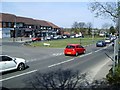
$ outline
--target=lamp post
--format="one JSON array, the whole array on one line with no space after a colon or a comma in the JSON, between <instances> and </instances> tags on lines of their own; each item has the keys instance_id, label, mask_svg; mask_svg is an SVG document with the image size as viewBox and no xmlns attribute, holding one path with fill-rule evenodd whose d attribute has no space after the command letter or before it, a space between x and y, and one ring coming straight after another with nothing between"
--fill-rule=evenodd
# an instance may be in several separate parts
<instances>
[{"instance_id":1,"label":"lamp post","mask_svg":"<svg viewBox=\"0 0 120 90\"><path fill-rule=\"evenodd\" d=\"M14 28L12 33L13 35L13 43L15 41L16 35L16 25L14 25Z\"/></svg>"},{"instance_id":2,"label":"lamp post","mask_svg":"<svg viewBox=\"0 0 120 90\"><path fill-rule=\"evenodd\" d=\"M118 39L118 62L120 65L120 0L118 0L117 4L118 2L118 30L119 34Z\"/></svg>"}]
</instances>

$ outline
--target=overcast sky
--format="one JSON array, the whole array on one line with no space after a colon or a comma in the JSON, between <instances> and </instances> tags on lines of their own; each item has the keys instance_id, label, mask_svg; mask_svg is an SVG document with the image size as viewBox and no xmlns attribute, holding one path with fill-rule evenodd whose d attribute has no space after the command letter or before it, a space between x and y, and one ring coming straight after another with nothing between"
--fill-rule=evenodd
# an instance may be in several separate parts
<instances>
[{"instance_id":1,"label":"overcast sky","mask_svg":"<svg viewBox=\"0 0 120 90\"><path fill-rule=\"evenodd\" d=\"M44 20L52 22L60 27L69 28L72 26L75 21L80 22L84 22L86 23L91 22L93 24L94 28L101 28L104 23L106 23L113 24L112 20L105 18L107 19L103 18L95 18L93 13L91 13L89 9L88 8L88 7L90 3L88 2L2 2L2 13L7 13L14 14L18 16L20 16L32 18L37 19Z\"/></svg>"}]
</instances>

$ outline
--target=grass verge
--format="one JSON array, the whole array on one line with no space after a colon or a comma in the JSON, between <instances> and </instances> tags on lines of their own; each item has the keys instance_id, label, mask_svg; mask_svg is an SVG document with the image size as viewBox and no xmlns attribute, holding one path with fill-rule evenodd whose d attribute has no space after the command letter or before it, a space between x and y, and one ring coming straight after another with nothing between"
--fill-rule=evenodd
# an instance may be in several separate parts
<instances>
[{"instance_id":1,"label":"grass verge","mask_svg":"<svg viewBox=\"0 0 120 90\"><path fill-rule=\"evenodd\" d=\"M38 47L44 47L57 48L62 48L66 47L67 44L82 44L80 45L84 46L96 43L98 40L103 40L103 37L95 37L94 39L87 37L85 38L75 38L61 39L57 40L45 41L32 42L31 45L31 46ZM49 46L44 46L44 43L48 43L51 45Z\"/></svg>"}]
</instances>

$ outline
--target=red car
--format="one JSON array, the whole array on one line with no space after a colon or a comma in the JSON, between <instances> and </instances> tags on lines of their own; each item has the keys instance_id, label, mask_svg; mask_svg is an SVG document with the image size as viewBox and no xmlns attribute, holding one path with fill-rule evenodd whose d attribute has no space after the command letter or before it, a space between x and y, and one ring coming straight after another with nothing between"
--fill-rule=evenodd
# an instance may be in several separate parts
<instances>
[{"instance_id":1,"label":"red car","mask_svg":"<svg viewBox=\"0 0 120 90\"><path fill-rule=\"evenodd\" d=\"M68 44L64 50L64 54L67 55L73 55L78 56L78 54L80 54L85 53L86 49L82 46L78 44Z\"/></svg>"},{"instance_id":2,"label":"red car","mask_svg":"<svg viewBox=\"0 0 120 90\"><path fill-rule=\"evenodd\" d=\"M32 41L41 41L41 38L39 37L34 37L36 38L32 38Z\"/></svg>"}]
</instances>

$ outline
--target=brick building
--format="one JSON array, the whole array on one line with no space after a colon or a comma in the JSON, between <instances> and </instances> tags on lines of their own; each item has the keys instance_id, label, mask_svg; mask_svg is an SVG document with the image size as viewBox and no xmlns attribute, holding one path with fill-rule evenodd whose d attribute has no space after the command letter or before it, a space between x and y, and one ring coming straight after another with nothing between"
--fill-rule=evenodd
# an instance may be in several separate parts
<instances>
[{"instance_id":1,"label":"brick building","mask_svg":"<svg viewBox=\"0 0 120 90\"><path fill-rule=\"evenodd\" d=\"M2 13L0 13L0 30L2 30L2 35L3 39L5 37L14 37L12 36L19 37L29 37L29 35L32 35L34 37L39 37L37 36L42 37L51 36L51 35L53 36L62 34L61 33L61 28L54 24L50 22L43 20L36 19L24 17L17 16L12 14Z\"/></svg>"}]
</instances>

